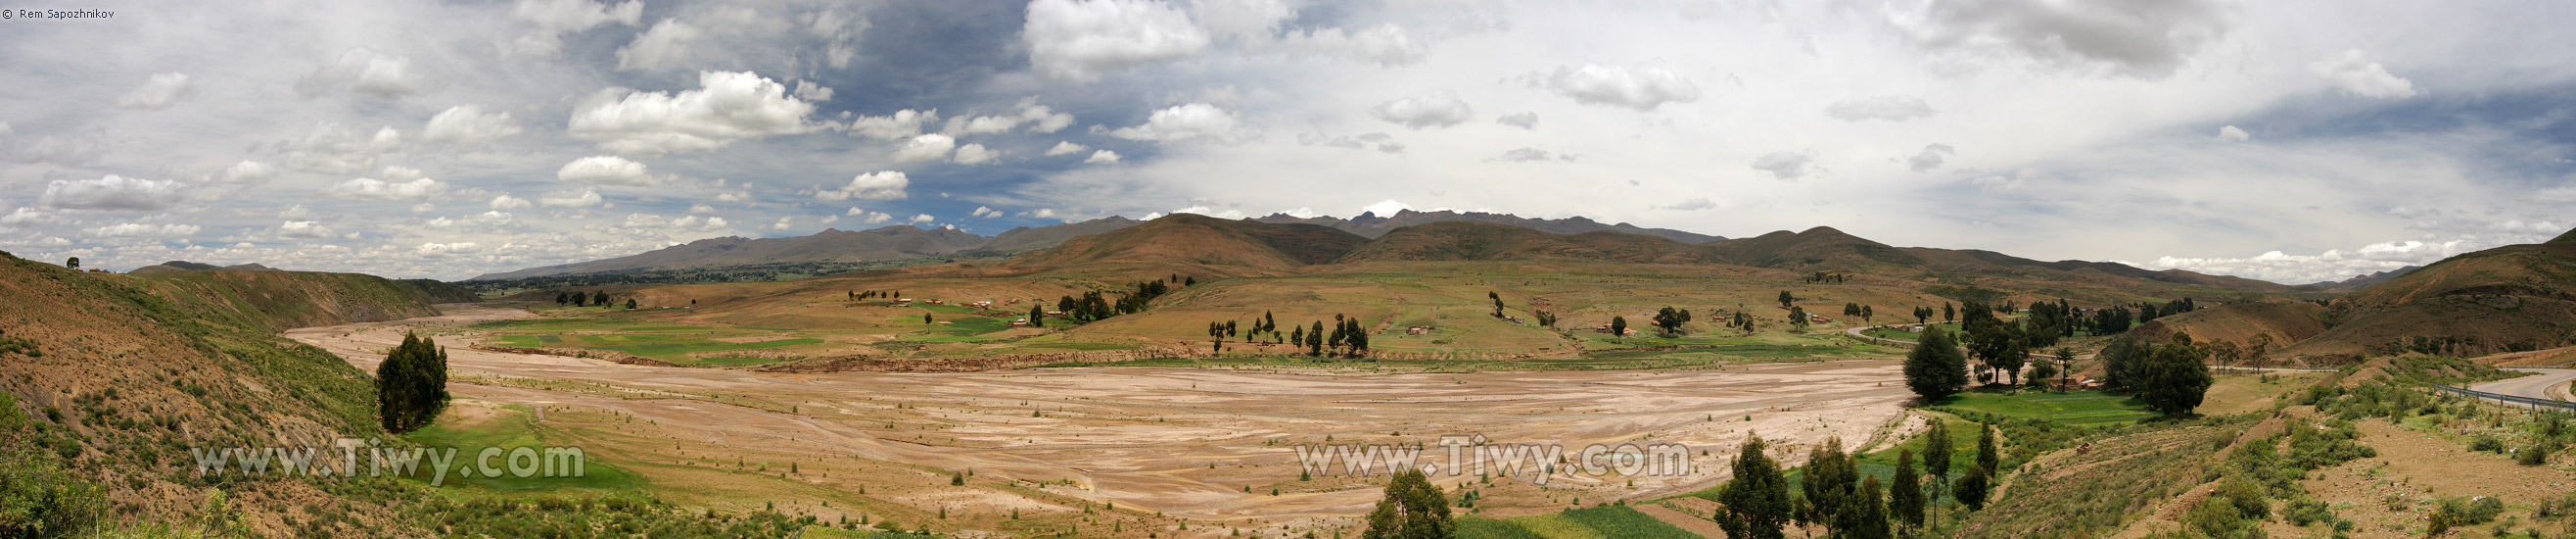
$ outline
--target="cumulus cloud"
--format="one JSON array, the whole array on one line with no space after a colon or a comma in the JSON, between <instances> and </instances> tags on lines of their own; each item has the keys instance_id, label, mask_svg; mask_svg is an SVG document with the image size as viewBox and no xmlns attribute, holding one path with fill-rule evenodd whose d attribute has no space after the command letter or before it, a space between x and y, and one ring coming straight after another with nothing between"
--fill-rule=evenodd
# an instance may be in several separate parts
<instances>
[{"instance_id":1,"label":"cumulus cloud","mask_svg":"<svg viewBox=\"0 0 2576 539\"><path fill-rule=\"evenodd\" d=\"M1750 168L1766 173L1775 179L1786 181L1795 181L1805 177L1822 173L1823 169L1815 163L1815 153L1807 151L1779 151L1760 156L1750 164Z\"/></svg>"},{"instance_id":2,"label":"cumulus cloud","mask_svg":"<svg viewBox=\"0 0 2576 539\"><path fill-rule=\"evenodd\" d=\"M1935 143L1926 146L1922 150L1906 159L1909 169L1919 173L1935 170L1944 165L1947 156L1955 156L1955 151L1950 145Z\"/></svg>"},{"instance_id":3,"label":"cumulus cloud","mask_svg":"<svg viewBox=\"0 0 2576 539\"><path fill-rule=\"evenodd\" d=\"M348 174L375 167L379 157L400 148L402 137L399 131L388 126L369 132L354 129L332 122L316 123L315 129L303 138L280 143L285 149L283 164L294 169L332 174Z\"/></svg>"},{"instance_id":4,"label":"cumulus cloud","mask_svg":"<svg viewBox=\"0 0 2576 539\"><path fill-rule=\"evenodd\" d=\"M1559 154L1532 147L1523 147L1506 151L1502 155L1490 160L1505 162L1548 162L1552 161L1571 162L1576 160L1579 156L1572 154Z\"/></svg>"},{"instance_id":5,"label":"cumulus cloud","mask_svg":"<svg viewBox=\"0 0 2576 539\"><path fill-rule=\"evenodd\" d=\"M2014 191L2026 188L2028 182L2022 177L2018 175L1987 175L1969 179L1968 183L1983 191L1992 192Z\"/></svg>"},{"instance_id":6,"label":"cumulus cloud","mask_svg":"<svg viewBox=\"0 0 2576 539\"><path fill-rule=\"evenodd\" d=\"M617 50L616 55L618 59L617 69L621 71L654 71L675 68L690 55L690 49L696 41L705 36L706 32L687 22L666 18L655 24L648 30L637 35L628 45Z\"/></svg>"},{"instance_id":7,"label":"cumulus cloud","mask_svg":"<svg viewBox=\"0 0 2576 539\"><path fill-rule=\"evenodd\" d=\"M568 124L567 133L574 137L598 142L602 148L622 153L656 153L704 151L724 147L738 141L805 132L813 129L806 120L814 106L786 94L785 85L749 72L702 71L699 89L676 93L638 92L615 87L593 95L577 107Z\"/></svg>"},{"instance_id":8,"label":"cumulus cloud","mask_svg":"<svg viewBox=\"0 0 2576 539\"><path fill-rule=\"evenodd\" d=\"M1869 120L1881 120L1893 122L1900 122L1933 116L1938 113L1922 99L1910 96L1892 95L1853 100L1838 101L1829 105L1823 112L1831 118L1848 122L1857 122Z\"/></svg>"},{"instance_id":9,"label":"cumulus cloud","mask_svg":"<svg viewBox=\"0 0 2576 539\"><path fill-rule=\"evenodd\" d=\"M321 225L318 221L286 221L273 231L276 237L283 239L312 239L333 237L338 234L326 226Z\"/></svg>"},{"instance_id":10,"label":"cumulus cloud","mask_svg":"<svg viewBox=\"0 0 2576 539\"><path fill-rule=\"evenodd\" d=\"M28 207L20 207L5 215L0 215L0 228L15 228L42 223L45 219L45 214Z\"/></svg>"},{"instance_id":11,"label":"cumulus cloud","mask_svg":"<svg viewBox=\"0 0 2576 539\"><path fill-rule=\"evenodd\" d=\"M474 254L482 252L484 248L479 244L472 242L452 242L448 243L428 242L421 244L413 250L414 254L422 257L437 258L455 255Z\"/></svg>"},{"instance_id":12,"label":"cumulus cloud","mask_svg":"<svg viewBox=\"0 0 2576 539\"><path fill-rule=\"evenodd\" d=\"M551 207L585 208L602 205L604 198L596 192L595 188L585 188L577 192L551 192L540 195L537 201L540 205Z\"/></svg>"},{"instance_id":13,"label":"cumulus cloud","mask_svg":"<svg viewBox=\"0 0 2576 539\"><path fill-rule=\"evenodd\" d=\"M2245 142L2250 140L2250 133L2233 125L2227 125L2220 128L2217 133L2216 140L2223 142Z\"/></svg>"},{"instance_id":14,"label":"cumulus cloud","mask_svg":"<svg viewBox=\"0 0 2576 539\"><path fill-rule=\"evenodd\" d=\"M240 185L255 184L266 180L274 176L276 172L275 167L258 161L243 160L226 169L218 178L223 183Z\"/></svg>"},{"instance_id":15,"label":"cumulus cloud","mask_svg":"<svg viewBox=\"0 0 2576 539\"><path fill-rule=\"evenodd\" d=\"M898 162L936 161L946 158L956 146L954 138L943 134L920 134L897 148L891 157Z\"/></svg>"},{"instance_id":16,"label":"cumulus cloud","mask_svg":"<svg viewBox=\"0 0 2576 539\"><path fill-rule=\"evenodd\" d=\"M1329 54L1334 54L1377 64L1383 67L1392 67L1418 63L1428 56L1428 43L1417 40L1403 27L1392 23L1383 23L1360 30L1350 31L1339 28L1325 28L1292 35L1286 41L1286 46Z\"/></svg>"},{"instance_id":17,"label":"cumulus cloud","mask_svg":"<svg viewBox=\"0 0 2576 539\"><path fill-rule=\"evenodd\" d=\"M1684 103L1696 101L1701 93L1694 83L1667 69L1655 67L1628 67L1587 63L1580 66L1561 66L1550 74L1530 73L1520 78L1524 84L1544 88L1582 104L1626 107L1641 111L1652 111L1666 103Z\"/></svg>"},{"instance_id":18,"label":"cumulus cloud","mask_svg":"<svg viewBox=\"0 0 2576 539\"><path fill-rule=\"evenodd\" d=\"M172 72L152 74L146 82L115 100L118 106L132 108L156 109L166 107L186 94L190 88L190 77L183 73Z\"/></svg>"},{"instance_id":19,"label":"cumulus cloud","mask_svg":"<svg viewBox=\"0 0 2576 539\"><path fill-rule=\"evenodd\" d=\"M1717 206L1714 202L1707 198L1691 198L1676 204L1664 207L1666 209L1684 211L1700 211L1717 208Z\"/></svg>"},{"instance_id":20,"label":"cumulus cloud","mask_svg":"<svg viewBox=\"0 0 2576 539\"><path fill-rule=\"evenodd\" d=\"M1004 212L984 206L978 206L970 215L975 217L992 218L1004 216Z\"/></svg>"},{"instance_id":21,"label":"cumulus cloud","mask_svg":"<svg viewBox=\"0 0 2576 539\"><path fill-rule=\"evenodd\" d=\"M848 127L850 134L880 141L889 141L910 138L920 134L924 124L936 120L938 115L936 110L920 111L906 109L887 116L862 116L852 119Z\"/></svg>"},{"instance_id":22,"label":"cumulus cloud","mask_svg":"<svg viewBox=\"0 0 2576 539\"><path fill-rule=\"evenodd\" d=\"M1536 112L1522 112L1514 114L1500 116L1495 120L1500 124L1534 130L1539 120Z\"/></svg>"},{"instance_id":23,"label":"cumulus cloud","mask_svg":"<svg viewBox=\"0 0 2576 539\"><path fill-rule=\"evenodd\" d=\"M847 215L857 217L859 222L866 224L881 224L889 222L895 218L891 215L882 212L870 211L855 207L848 210Z\"/></svg>"},{"instance_id":24,"label":"cumulus cloud","mask_svg":"<svg viewBox=\"0 0 2576 539\"><path fill-rule=\"evenodd\" d=\"M512 214L496 210L453 218L443 217L432 219L424 223L425 228L437 230L478 232L503 232L517 227L518 223Z\"/></svg>"},{"instance_id":25,"label":"cumulus cloud","mask_svg":"<svg viewBox=\"0 0 2576 539\"><path fill-rule=\"evenodd\" d=\"M467 104L451 107L432 117L422 131L421 139L426 142L479 148L495 139L520 134L522 130L507 112L484 113L478 105Z\"/></svg>"},{"instance_id":26,"label":"cumulus cloud","mask_svg":"<svg viewBox=\"0 0 2576 539\"><path fill-rule=\"evenodd\" d=\"M823 102L830 101L836 92L831 88L802 79L797 79L794 86L793 95L799 99L811 102Z\"/></svg>"},{"instance_id":27,"label":"cumulus cloud","mask_svg":"<svg viewBox=\"0 0 2576 539\"><path fill-rule=\"evenodd\" d=\"M2232 9L2219 0L2184 0L2165 2L2053 2L2010 0L1933 0L1885 10L1887 22L1908 40L1928 50L1976 56L2010 55L2026 58L2046 67L2079 71L2105 71L2117 75L2156 79L2168 77L2200 50L2231 32L2235 25Z\"/></svg>"},{"instance_id":28,"label":"cumulus cloud","mask_svg":"<svg viewBox=\"0 0 2576 539\"><path fill-rule=\"evenodd\" d=\"M1111 135L1126 139L1171 142L1195 140L1206 140L1228 145L1238 144L1257 136L1257 132L1241 125L1236 113L1200 101L1161 109L1152 113L1144 124L1110 131Z\"/></svg>"},{"instance_id":29,"label":"cumulus cloud","mask_svg":"<svg viewBox=\"0 0 2576 539\"><path fill-rule=\"evenodd\" d=\"M1168 61L1196 53L1210 45L1210 36L1181 11L1166 3L1143 0L1038 0L1028 4L1022 33L1033 69L1050 78L1077 81L1096 80L1107 73L1142 64Z\"/></svg>"},{"instance_id":30,"label":"cumulus cloud","mask_svg":"<svg viewBox=\"0 0 2576 539\"><path fill-rule=\"evenodd\" d=\"M2341 280L2377 272L2424 265L2457 255L2493 247L2479 242L2467 240L2436 241L2432 242L2408 240L2375 243L2351 250L2332 249L2315 255L2291 255L2277 250L2246 258L2164 256L2139 266L2152 269L2180 269L2203 273L2241 276L2275 282L2298 284Z\"/></svg>"},{"instance_id":31,"label":"cumulus cloud","mask_svg":"<svg viewBox=\"0 0 2576 539\"><path fill-rule=\"evenodd\" d=\"M511 17L523 25L527 31L511 43L521 53L549 56L557 54L562 46L561 35L568 33L579 32L610 23L632 26L639 24L643 5L640 0L632 0L613 6L588 0L518 0L511 9Z\"/></svg>"},{"instance_id":32,"label":"cumulus cloud","mask_svg":"<svg viewBox=\"0 0 2576 539\"><path fill-rule=\"evenodd\" d=\"M1000 158L1001 152L997 150L990 150L978 143L970 143L957 148L953 158L954 163L971 165L988 163Z\"/></svg>"},{"instance_id":33,"label":"cumulus cloud","mask_svg":"<svg viewBox=\"0 0 2576 539\"><path fill-rule=\"evenodd\" d=\"M1055 156L1079 153L1088 149L1086 146L1068 141L1060 141L1058 144L1045 151L1043 155L1050 156Z\"/></svg>"},{"instance_id":34,"label":"cumulus cloud","mask_svg":"<svg viewBox=\"0 0 2576 539\"><path fill-rule=\"evenodd\" d=\"M379 53L363 46L346 50L336 61L321 66L297 81L296 90L302 96L310 98L344 88L350 91L388 99L397 98L423 91L427 87L426 77L412 69L410 58L397 55Z\"/></svg>"},{"instance_id":35,"label":"cumulus cloud","mask_svg":"<svg viewBox=\"0 0 2576 539\"><path fill-rule=\"evenodd\" d=\"M674 178L667 175L652 175L646 165L615 156L593 156L575 160L564 165L555 173L558 179L566 182L596 185L642 186L656 186L670 183Z\"/></svg>"},{"instance_id":36,"label":"cumulus cloud","mask_svg":"<svg viewBox=\"0 0 2576 539\"><path fill-rule=\"evenodd\" d=\"M1474 115L1471 107L1452 92L1446 90L1419 97L1409 97L1384 102L1370 109L1369 113L1376 118L1417 130L1429 127L1445 127L1457 125L1473 119Z\"/></svg>"},{"instance_id":37,"label":"cumulus cloud","mask_svg":"<svg viewBox=\"0 0 2576 539\"><path fill-rule=\"evenodd\" d=\"M1084 164L1115 164L1120 162L1122 158L1118 153L1110 150L1098 150L1084 160Z\"/></svg>"},{"instance_id":38,"label":"cumulus cloud","mask_svg":"<svg viewBox=\"0 0 2576 539\"><path fill-rule=\"evenodd\" d=\"M121 223L112 225L87 229L85 234L94 238L137 237L148 238L173 238L193 235L203 230L199 225L179 224L160 224Z\"/></svg>"},{"instance_id":39,"label":"cumulus cloud","mask_svg":"<svg viewBox=\"0 0 2576 539\"><path fill-rule=\"evenodd\" d=\"M41 200L42 206L58 209L146 211L160 210L169 207L186 198L187 183L176 180L154 180L124 177L110 174L97 179L49 181Z\"/></svg>"},{"instance_id":40,"label":"cumulus cloud","mask_svg":"<svg viewBox=\"0 0 2576 539\"><path fill-rule=\"evenodd\" d=\"M407 181L388 181L371 178L355 178L335 185L326 191L328 195L344 199L366 201L424 201L444 194L447 189L446 185L434 179L418 178Z\"/></svg>"},{"instance_id":41,"label":"cumulus cloud","mask_svg":"<svg viewBox=\"0 0 2576 539\"><path fill-rule=\"evenodd\" d=\"M505 193L497 196L487 203L489 208L496 211L501 210L532 208L531 202Z\"/></svg>"},{"instance_id":42,"label":"cumulus cloud","mask_svg":"<svg viewBox=\"0 0 2576 539\"><path fill-rule=\"evenodd\" d=\"M984 116L962 116L951 118L943 130L944 134L955 136L1007 133L1024 123L1029 125L1027 132L1053 133L1071 125L1076 119L1070 114L1053 111L1050 107L1037 104L1035 97L1021 99L1016 106L1019 111L1013 114Z\"/></svg>"},{"instance_id":43,"label":"cumulus cloud","mask_svg":"<svg viewBox=\"0 0 2576 539\"><path fill-rule=\"evenodd\" d=\"M2421 93L2410 81L2393 75L2380 64L2367 59L2363 52L2357 49L2350 49L2340 53L2329 55L2308 65L2311 72L2327 80L2347 95L2379 99L2389 99L2411 97Z\"/></svg>"},{"instance_id":44,"label":"cumulus cloud","mask_svg":"<svg viewBox=\"0 0 2576 539\"><path fill-rule=\"evenodd\" d=\"M823 201L864 200L900 200L906 198L909 181L905 173L897 171L881 171L857 175L847 184L839 188L817 192L815 198Z\"/></svg>"},{"instance_id":45,"label":"cumulus cloud","mask_svg":"<svg viewBox=\"0 0 2576 539\"><path fill-rule=\"evenodd\" d=\"M914 223L930 223L934 222L936 218L929 214L918 214L909 220Z\"/></svg>"}]
</instances>

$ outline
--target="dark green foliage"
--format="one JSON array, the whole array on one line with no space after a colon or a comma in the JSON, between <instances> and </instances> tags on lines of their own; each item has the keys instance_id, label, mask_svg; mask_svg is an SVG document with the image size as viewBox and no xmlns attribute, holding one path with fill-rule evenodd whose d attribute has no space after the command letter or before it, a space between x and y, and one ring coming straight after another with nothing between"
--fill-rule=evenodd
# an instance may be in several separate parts
<instances>
[{"instance_id":1,"label":"dark green foliage","mask_svg":"<svg viewBox=\"0 0 2576 539\"><path fill-rule=\"evenodd\" d=\"M1952 495L1962 504L1972 511L1983 509L1987 495L1992 491L1985 470L1975 469L1957 479L1952 487Z\"/></svg>"},{"instance_id":2,"label":"dark green foliage","mask_svg":"<svg viewBox=\"0 0 2576 539\"><path fill-rule=\"evenodd\" d=\"M404 341L392 350L377 369L377 387L380 421L387 431L398 433L409 432L431 424L447 404L450 397L446 389L447 373L447 354L430 339L407 333Z\"/></svg>"},{"instance_id":3,"label":"dark green foliage","mask_svg":"<svg viewBox=\"0 0 2576 539\"><path fill-rule=\"evenodd\" d=\"M1778 464L1766 455L1767 445L1756 435L1750 435L1733 461L1734 479L1721 488L1718 501L1726 507L1714 517L1730 537L1738 539L1785 539L1781 529L1792 519L1793 507L1785 478Z\"/></svg>"},{"instance_id":4,"label":"dark green foliage","mask_svg":"<svg viewBox=\"0 0 2576 539\"><path fill-rule=\"evenodd\" d=\"M631 310L638 308L638 301L632 298L629 298L624 305L625 308Z\"/></svg>"},{"instance_id":5,"label":"dark green foliage","mask_svg":"<svg viewBox=\"0 0 2576 539\"><path fill-rule=\"evenodd\" d=\"M1445 539L1456 535L1457 525L1450 512L1446 497L1440 488L1431 484L1425 475L1417 469L1407 469L1394 477L1384 491L1384 496L1367 516L1368 528L1363 537L1371 539Z\"/></svg>"},{"instance_id":6,"label":"dark green foliage","mask_svg":"<svg viewBox=\"0 0 2576 539\"><path fill-rule=\"evenodd\" d=\"M1857 489L1858 471L1853 458L1846 453L1839 437L1831 437L1825 442L1812 449L1800 484L1804 502L1800 506L1796 517L1799 522L1833 527L1838 524L1840 513L1848 509Z\"/></svg>"},{"instance_id":7,"label":"dark green foliage","mask_svg":"<svg viewBox=\"0 0 2576 539\"><path fill-rule=\"evenodd\" d=\"M1845 500L1845 506L1837 516L1834 534L1835 539L1888 539L1892 536L1880 480L1875 476L1870 476L1861 485L1853 497Z\"/></svg>"},{"instance_id":8,"label":"dark green foliage","mask_svg":"<svg viewBox=\"0 0 2576 539\"><path fill-rule=\"evenodd\" d=\"M1889 500L1887 509L1898 523L1908 527L1919 527L1924 523L1926 506L1919 473L1915 465L1913 450L1909 447L1902 447L1897 458L1896 468L1888 487Z\"/></svg>"},{"instance_id":9,"label":"dark green foliage","mask_svg":"<svg viewBox=\"0 0 2576 539\"><path fill-rule=\"evenodd\" d=\"M1927 472L1929 480L1925 484L1929 500L1937 503L1946 491L1944 487L1948 480L1948 474L1953 467L1952 460L1954 449L1945 422L1934 420L1929 424L1925 433L1921 436L1925 448L1924 459L1924 468Z\"/></svg>"},{"instance_id":10,"label":"dark green foliage","mask_svg":"<svg viewBox=\"0 0 2576 539\"><path fill-rule=\"evenodd\" d=\"M50 453L12 449L0 450L0 537L19 538L77 537L96 524L106 509L104 494L79 474L61 469ZM14 402L6 402L10 406L0 414L19 414Z\"/></svg>"},{"instance_id":11,"label":"dark green foliage","mask_svg":"<svg viewBox=\"0 0 2576 539\"><path fill-rule=\"evenodd\" d=\"M596 291L593 296L591 304L605 306L610 302L608 295L603 291Z\"/></svg>"},{"instance_id":12,"label":"dark green foliage","mask_svg":"<svg viewBox=\"0 0 2576 539\"><path fill-rule=\"evenodd\" d=\"M1796 299L1790 291L1784 290L1779 292L1777 300L1783 308L1791 307Z\"/></svg>"},{"instance_id":13,"label":"dark green foliage","mask_svg":"<svg viewBox=\"0 0 2576 539\"><path fill-rule=\"evenodd\" d=\"M1964 356L1951 341L1948 333L1936 327L1927 327L1918 337L1917 344L1909 354L1903 366L1907 386L1925 402L1935 402L1958 393L1968 382Z\"/></svg>"},{"instance_id":14,"label":"dark green foliage","mask_svg":"<svg viewBox=\"0 0 2576 539\"><path fill-rule=\"evenodd\" d=\"M1996 429L1980 424L1978 427L1980 434L1977 446L1977 452L1975 466L1988 471L1990 475L1995 472L1999 471L2000 461L2000 455L1997 445L1995 435Z\"/></svg>"},{"instance_id":15,"label":"dark green foliage","mask_svg":"<svg viewBox=\"0 0 2576 539\"><path fill-rule=\"evenodd\" d=\"M2191 343L2188 336L2178 336L2174 344L2161 346L2143 345L2154 349L2140 368L2142 378L2132 390L2139 399L2158 411L2171 415L2187 414L2200 405L2214 380L2202 359L2207 355L2203 349Z\"/></svg>"},{"instance_id":16,"label":"dark green foliage","mask_svg":"<svg viewBox=\"0 0 2576 539\"><path fill-rule=\"evenodd\" d=\"M69 257L66 261L65 266L69 269L78 270L81 266L81 261L79 257Z\"/></svg>"},{"instance_id":17,"label":"dark green foliage","mask_svg":"<svg viewBox=\"0 0 2576 539\"><path fill-rule=\"evenodd\" d=\"M1610 324L1611 334L1615 336L1624 336L1628 326L1623 316L1614 316Z\"/></svg>"},{"instance_id":18,"label":"dark green foliage","mask_svg":"<svg viewBox=\"0 0 2576 539\"><path fill-rule=\"evenodd\" d=\"M1029 327L1038 328L1044 327L1044 312L1042 306L1033 304L1027 316Z\"/></svg>"},{"instance_id":19,"label":"dark green foliage","mask_svg":"<svg viewBox=\"0 0 2576 539\"><path fill-rule=\"evenodd\" d=\"M1792 326L1799 329L1803 329L1810 324L1809 315L1804 311L1802 306L1791 306L1789 309L1789 321Z\"/></svg>"},{"instance_id":20,"label":"dark green foliage","mask_svg":"<svg viewBox=\"0 0 2576 539\"><path fill-rule=\"evenodd\" d=\"M2556 449L2550 444L2544 443L2525 447L2516 452L2516 462L2525 466L2539 466L2546 463L2548 455Z\"/></svg>"},{"instance_id":21,"label":"dark green foliage","mask_svg":"<svg viewBox=\"0 0 2576 539\"><path fill-rule=\"evenodd\" d=\"M1653 324L1658 327L1663 335L1668 337L1680 335L1682 324L1692 321L1693 317L1690 311L1667 306L1659 310L1652 320Z\"/></svg>"}]
</instances>

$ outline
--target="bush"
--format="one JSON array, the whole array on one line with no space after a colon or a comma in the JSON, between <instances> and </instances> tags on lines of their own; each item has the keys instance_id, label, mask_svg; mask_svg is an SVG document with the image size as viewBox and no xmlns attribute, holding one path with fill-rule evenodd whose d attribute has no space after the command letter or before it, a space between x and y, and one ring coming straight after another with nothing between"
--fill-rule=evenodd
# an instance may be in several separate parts
<instances>
[{"instance_id":1,"label":"bush","mask_svg":"<svg viewBox=\"0 0 2576 539\"><path fill-rule=\"evenodd\" d=\"M2546 463L2548 455L2554 448L2547 444L2535 444L2517 452L2516 459L2519 464L2527 466L2539 466Z\"/></svg>"},{"instance_id":2,"label":"bush","mask_svg":"<svg viewBox=\"0 0 2576 539\"><path fill-rule=\"evenodd\" d=\"M2337 518L2324 502L2311 498L2301 497L2290 502L2285 509L2285 517L2289 523L2299 526L2307 526L2314 523L2335 521Z\"/></svg>"},{"instance_id":3,"label":"bush","mask_svg":"<svg viewBox=\"0 0 2576 539\"><path fill-rule=\"evenodd\" d=\"M392 350L378 368L376 382L379 401L379 417L385 430L395 433L407 433L428 425L442 412L450 399L446 389L448 355L430 339L407 333L403 342Z\"/></svg>"},{"instance_id":4,"label":"bush","mask_svg":"<svg viewBox=\"0 0 2576 539\"><path fill-rule=\"evenodd\" d=\"M2480 436L2473 439L2469 444L2469 448L2474 451L2500 453L2504 452L2504 445L2501 440L2490 436Z\"/></svg>"},{"instance_id":5,"label":"bush","mask_svg":"<svg viewBox=\"0 0 2576 539\"><path fill-rule=\"evenodd\" d=\"M98 521L104 508L104 500L98 488L59 468L42 453L9 451L0 455L0 537L50 538L79 536Z\"/></svg>"}]
</instances>

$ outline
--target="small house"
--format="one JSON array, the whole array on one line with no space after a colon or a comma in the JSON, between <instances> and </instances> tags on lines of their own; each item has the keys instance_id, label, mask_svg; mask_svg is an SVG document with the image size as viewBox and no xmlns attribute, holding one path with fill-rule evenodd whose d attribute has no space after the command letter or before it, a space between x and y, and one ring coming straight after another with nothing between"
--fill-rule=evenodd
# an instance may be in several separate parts
<instances>
[{"instance_id":1,"label":"small house","mask_svg":"<svg viewBox=\"0 0 2576 539\"><path fill-rule=\"evenodd\" d=\"M1434 328L1431 326L1410 326L1405 329L1407 335L1412 336L1417 336L1426 335Z\"/></svg>"}]
</instances>

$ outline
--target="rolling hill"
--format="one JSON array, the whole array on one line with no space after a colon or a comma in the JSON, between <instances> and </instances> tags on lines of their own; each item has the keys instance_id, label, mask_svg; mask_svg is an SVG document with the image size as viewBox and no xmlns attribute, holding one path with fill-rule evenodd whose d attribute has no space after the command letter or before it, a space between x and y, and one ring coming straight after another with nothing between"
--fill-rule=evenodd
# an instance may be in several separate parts
<instances>
[{"instance_id":1,"label":"rolling hill","mask_svg":"<svg viewBox=\"0 0 2576 539\"><path fill-rule=\"evenodd\" d=\"M1599 231L1576 234L1558 234L1507 225L1471 221L1447 221L1398 228L1341 255L1335 262L1410 261L1484 261L1566 259L1646 263L1707 262L1710 258L1687 244L1663 238L1618 232Z\"/></svg>"},{"instance_id":2,"label":"rolling hill","mask_svg":"<svg viewBox=\"0 0 2576 539\"><path fill-rule=\"evenodd\" d=\"M126 272L132 274L142 274L169 273L187 271L265 271L269 272L283 271L256 263L248 263L229 266L220 266L212 264L173 260L150 266L146 266Z\"/></svg>"},{"instance_id":3,"label":"rolling hill","mask_svg":"<svg viewBox=\"0 0 2576 539\"><path fill-rule=\"evenodd\" d=\"M2461 254L2353 292L2333 302L2328 312L2331 330L2285 350L2286 355L2350 355L2416 352L2464 355L2543 349L2576 344L2576 238L2576 231L2542 244L2514 245Z\"/></svg>"},{"instance_id":4,"label":"rolling hill","mask_svg":"<svg viewBox=\"0 0 2576 539\"><path fill-rule=\"evenodd\" d=\"M1010 265L1026 267L1057 267L1101 263L1130 262L1176 263L1216 266L1234 266L1273 271L1286 271L1309 265L1327 263L1368 240L1355 234L1314 224L1275 224L1249 220L1231 221L1190 214L1174 214L1140 224L1108 232L1071 238L1057 246L1011 259Z\"/></svg>"},{"instance_id":5,"label":"rolling hill","mask_svg":"<svg viewBox=\"0 0 2576 539\"><path fill-rule=\"evenodd\" d=\"M808 236L780 238L757 238L727 237L706 239L630 256L476 276L470 280L479 280L624 271L682 269L765 263L826 261L847 262L915 258L959 252L985 245L988 238L950 229L927 230L907 225L896 225L862 231L827 230Z\"/></svg>"},{"instance_id":6,"label":"rolling hill","mask_svg":"<svg viewBox=\"0 0 2576 539\"><path fill-rule=\"evenodd\" d=\"M2242 345L2252 342L2256 335L2269 335L2274 348L2311 338L2326 331L2326 307L2306 302L2257 302L2227 304L2203 308L2182 314L2160 317L2130 330L2130 334L2154 342L2171 342L2176 335L2190 335L2195 342L2230 342Z\"/></svg>"},{"instance_id":7,"label":"rolling hill","mask_svg":"<svg viewBox=\"0 0 2576 539\"><path fill-rule=\"evenodd\" d=\"M446 283L427 279L397 280L362 274L273 271L182 271L133 276L134 283L169 301L174 306L197 315L273 331L289 328L389 320L438 315L434 304L478 301L476 294Z\"/></svg>"},{"instance_id":8,"label":"rolling hill","mask_svg":"<svg viewBox=\"0 0 2576 539\"><path fill-rule=\"evenodd\" d=\"M1342 219L1329 216L1297 217L1284 214L1275 214L1253 219L1268 223L1298 223L1323 225L1369 238L1377 238L1397 229L1430 223L1462 221L1506 225L1557 234L1577 234L1608 231L1657 237L1688 244L1698 244L1721 240L1726 238L1677 230L1639 227L1627 223L1603 224L1581 216L1560 219L1526 218L1510 214L1446 211L1421 212L1407 209L1383 218L1368 211L1350 219Z\"/></svg>"}]
</instances>

